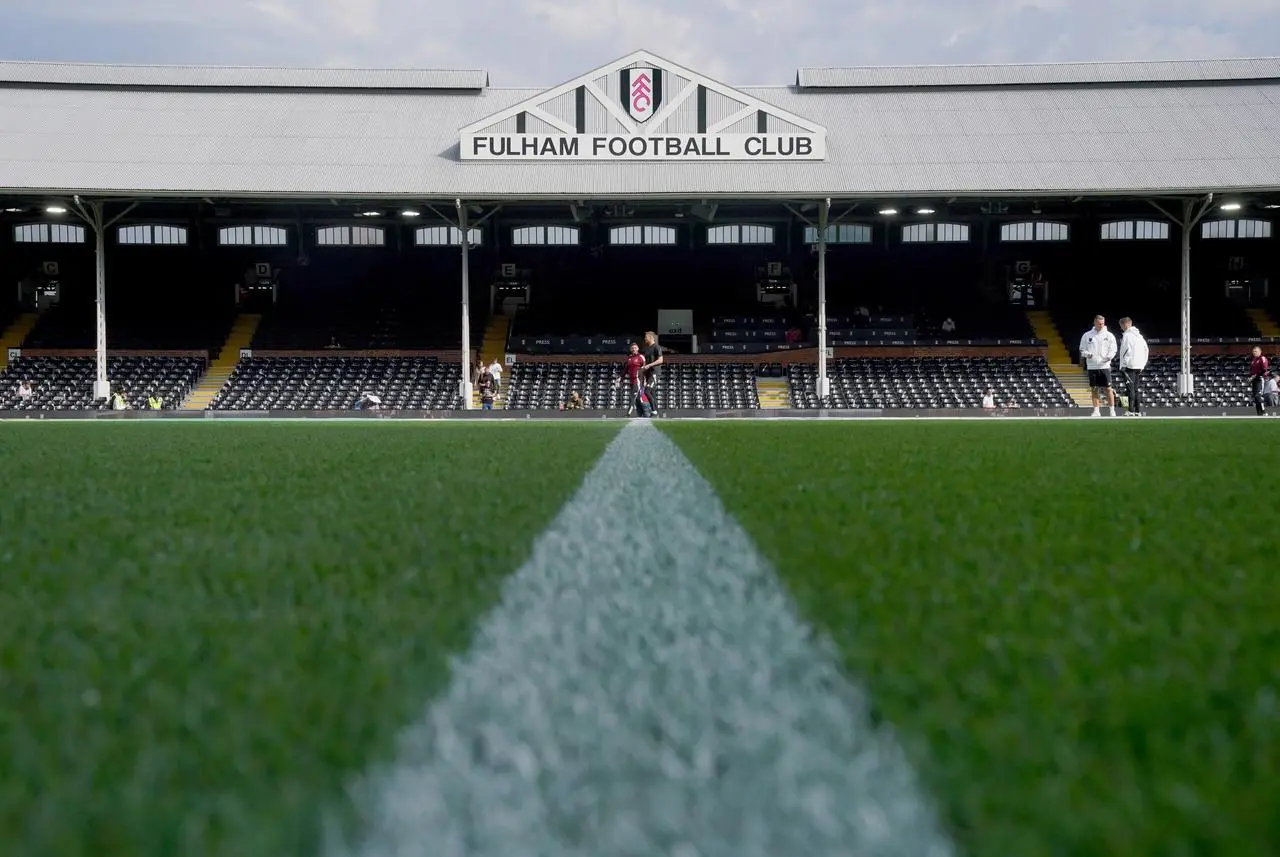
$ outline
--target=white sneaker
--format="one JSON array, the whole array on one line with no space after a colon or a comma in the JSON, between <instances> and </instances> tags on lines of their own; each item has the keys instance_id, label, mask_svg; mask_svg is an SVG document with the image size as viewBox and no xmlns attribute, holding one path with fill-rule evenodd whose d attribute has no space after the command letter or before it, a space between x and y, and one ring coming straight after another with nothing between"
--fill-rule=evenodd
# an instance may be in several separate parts
<instances>
[{"instance_id":1,"label":"white sneaker","mask_svg":"<svg viewBox=\"0 0 1280 857\"><path fill-rule=\"evenodd\" d=\"M1113 407L1111 409L1111 416L1116 417L1122 416L1120 412L1117 408Z\"/></svg>"},{"instance_id":2,"label":"white sneaker","mask_svg":"<svg viewBox=\"0 0 1280 857\"><path fill-rule=\"evenodd\" d=\"M1092 418L1096 418L1101 416L1100 410L1098 408L1094 408L1089 416Z\"/></svg>"}]
</instances>

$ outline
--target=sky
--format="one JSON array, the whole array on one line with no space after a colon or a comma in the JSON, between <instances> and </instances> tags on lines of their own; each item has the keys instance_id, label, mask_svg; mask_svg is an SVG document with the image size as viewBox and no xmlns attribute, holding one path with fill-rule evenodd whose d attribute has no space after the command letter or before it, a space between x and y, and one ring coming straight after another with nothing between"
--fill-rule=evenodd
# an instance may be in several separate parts
<instances>
[{"instance_id":1,"label":"sky","mask_svg":"<svg viewBox=\"0 0 1280 857\"><path fill-rule=\"evenodd\" d=\"M788 84L799 66L826 66L1167 59L1280 55L1280 0L787 0L309 0L0 0L0 59L156 64L480 68L490 71L492 86L552 86L641 48L733 85Z\"/></svg>"}]
</instances>

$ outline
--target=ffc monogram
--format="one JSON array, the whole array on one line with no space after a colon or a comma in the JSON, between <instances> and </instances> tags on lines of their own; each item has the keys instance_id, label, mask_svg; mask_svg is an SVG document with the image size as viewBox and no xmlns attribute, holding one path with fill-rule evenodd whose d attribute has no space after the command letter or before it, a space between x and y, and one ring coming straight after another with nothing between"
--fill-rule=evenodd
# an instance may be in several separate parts
<instances>
[{"instance_id":1,"label":"ffc monogram","mask_svg":"<svg viewBox=\"0 0 1280 857\"><path fill-rule=\"evenodd\" d=\"M662 100L662 71L652 68L627 68L620 71L620 92L623 105L632 119L642 123L648 120L660 108Z\"/></svg>"}]
</instances>

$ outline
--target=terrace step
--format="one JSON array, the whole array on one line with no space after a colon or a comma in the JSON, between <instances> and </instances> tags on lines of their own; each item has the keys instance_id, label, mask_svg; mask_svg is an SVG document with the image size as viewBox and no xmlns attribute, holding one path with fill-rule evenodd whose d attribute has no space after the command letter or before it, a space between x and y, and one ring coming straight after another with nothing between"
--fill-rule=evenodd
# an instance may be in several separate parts
<instances>
[{"instance_id":1,"label":"terrace step","mask_svg":"<svg viewBox=\"0 0 1280 857\"><path fill-rule=\"evenodd\" d=\"M761 409L783 409L791 407L790 390L789 380L785 378L767 377L756 377L756 384L757 392Z\"/></svg>"},{"instance_id":2,"label":"terrace step","mask_svg":"<svg viewBox=\"0 0 1280 857\"><path fill-rule=\"evenodd\" d=\"M239 361L241 351L249 347L262 318L260 314L241 314L236 318L219 354L210 364L208 370L184 401L180 410L193 411L206 410L227 383Z\"/></svg>"},{"instance_id":3,"label":"terrace step","mask_svg":"<svg viewBox=\"0 0 1280 857\"><path fill-rule=\"evenodd\" d=\"M500 315L494 315L486 327L480 350L480 357L484 365L488 366L496 360L500 364L504 363L511 321L510 316ZM473 388L471 407L478 410L481 406L479 392ZM495 402L494 407L499 408L503 406L500 398Z\"/></svg>"},{"instance_id":4,"label":"terrace step","mask_svg":"<svg viewBox=\"0 0 1280 857\"><path fill-rule=\"evenodd\" d=\"M1271 315L1268 310L1260 308L1250 308L1248 311L1250 317L1260 334L1265 337L1280 337L1280 327Z\"/></svg>"},{"instance_id":5,"label":"terrace step","mask_svg":"<svg viewBox=\"0 0 1280 857\"><path fill-rule=\"evenodd\" d=\"M10 349L18 349L34 327L38 319L38 315L34 313L25 313L18 316L0 336L0 372L8 368Z\"/></svg>"},{"instance_id":6,"label":"terrace step","mask_svg":"<svg viewBox=\"0 0 1280 857\"><path fill-rule=\"evenodd\" d=\"M1028 310L1025 315L1036 337L1046 342L1046 358L1050 369L1064 389L1076 404L1081 407L1092 407L1091 391L1088 385L1088 374L1077 364L1072 361L1070 352L1050 314L1044 310Z\"/></svg>"}]
</instances>

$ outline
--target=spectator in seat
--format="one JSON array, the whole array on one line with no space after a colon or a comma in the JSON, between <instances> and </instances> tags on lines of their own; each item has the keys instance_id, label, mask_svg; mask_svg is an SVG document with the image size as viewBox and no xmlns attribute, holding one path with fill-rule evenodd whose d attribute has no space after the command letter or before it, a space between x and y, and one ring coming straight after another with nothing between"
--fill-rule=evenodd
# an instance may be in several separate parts
<instances>
[{"instance_id":1,"label":"spectator in seat","mask_svg":"<svg viewBox=\"0 0 1280 857\"><path fill-rule=\"evenodd\" d=\"M128 406L124 396L119 389L112 394L111 401L111 408L114 410L121 411L127 409Z\"/></svg>"},{"instance_id":2,"label":"spectator in seat","mask_svg":"<svg viewBox=\"0 0 1280 857\"><path fill-rule=\"evenodd\" d=\"M1280 385L1277 381L1276 374L1272 372L1268 374L1264 386L1264 398L1266 405L1273 408L1280 407Z\"/></svg>"},{"instance_id":3,"label":"spectator in seat","mask_svg":"<svg viewBox=\"0 0 1280 857\"><path fill-rule=\"evenodd\" d=\"M984 410L993 410L997 407L995 397L995 393L994 388L988 387L982 398L981 405Z\"/></svg>"},{"instance_id":4,"label":"spectator in seat","mask_svg":"<svg viewBox=\"0 0 1280 857\"><path fill-rule=\"evenodd\" d=\"M580 393L576 390L573 390L564 406L564 410L580 410L584 408L584 401Z\"/></svg>"},{"instance_id":5,"label":"spectator in seat","mask_svg":"<svg viewBox=\"0 0 1280 857\"><path fill-rule=\"evenodd\" d=\"M954 321L951 317L947 317L942 323L941 328L942 332L946 334L950 334L954 333L956 329L956 325Z\"/></svg>"},{"instance_id":6,"label":"spectator in seat","mask_svg":"<svg viewBox=\"0 0 1280 857\"><path fill-rule=\"evenodd\" d=\"M803 338L803 333L800 327L792 325L786 332L785 339L788 344L797 344L801 342Z\"/></svg>"},{"instance_id":7,"label":"spectator in seat","mask_svg":"<svg viewBox=\"0 0 1280 857\"><path fill-rule=\"evenodd\" d=\"M1250 365L1250 376L1253 398L1257 414L1261 416L1265 414L1264 390L1266 377L1270 374L1269 361L1262 353L1261 347L1255 345L1252 349L1252 357Z\"/></svg>"},{"instance_id":8,"label":"spectator in seat","mask_svg":"<svg viewBox=\"0 0 1280 857\"><path fill-rule=\"evenodd\" d=\"M17 395L23 404L30 402L34 395L34 391L30 380L23 380L19 385L17 389Z\"/></svg>"},{"instance_id":9,"label":"spectator in seat","mask_svg":"<svg viewBox=\"0 0 1280 857\"><path fill-rule=\"evenodd\" d=\"M155 394L154 392L149 392L147 400L147 405L149 410L161 410L163 407L163 399Z\"/></svg>"}]
</instances>

